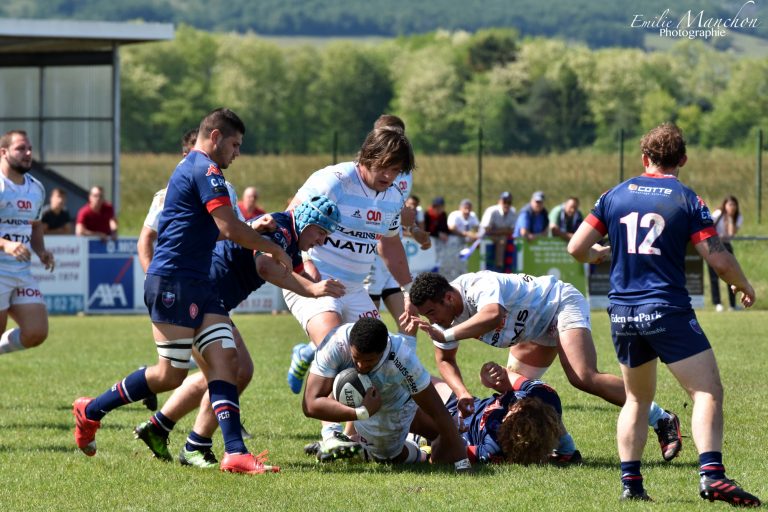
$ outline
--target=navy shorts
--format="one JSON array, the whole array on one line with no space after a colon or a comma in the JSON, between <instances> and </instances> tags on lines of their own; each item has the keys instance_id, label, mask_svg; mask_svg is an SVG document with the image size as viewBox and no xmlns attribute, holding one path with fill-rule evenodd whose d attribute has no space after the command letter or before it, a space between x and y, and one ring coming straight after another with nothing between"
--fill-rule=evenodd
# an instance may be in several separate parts
<instances>
[{"instance_id":1,"label":"navy shorts","mask_svg":"<svg viewBox=\"0 0 768 512\"><path fill-rule=\"evenodd\" d=\"M636 306L610 305L608 309L611 325L611 331L614 347L620 363L631 368L639 366L658 357L665 365L688 358L712 347L697 320L693 308L674 306L663 304L645 304Z\"/></svg>"},{"instance_id":2,"label":"navy shorts","mask_svg":"<svg viewBox=\"0 0 768 512\"><path fill-rule=\"evenodd\" d=\"M202 323L205 314L216 314L228 317L228 313L219 297L217 288L212 281L187 278L177 278L148 274L145 279L144 290L144 300L153 323L167 323L197 329Z\"/></svg>"}]
</instances>

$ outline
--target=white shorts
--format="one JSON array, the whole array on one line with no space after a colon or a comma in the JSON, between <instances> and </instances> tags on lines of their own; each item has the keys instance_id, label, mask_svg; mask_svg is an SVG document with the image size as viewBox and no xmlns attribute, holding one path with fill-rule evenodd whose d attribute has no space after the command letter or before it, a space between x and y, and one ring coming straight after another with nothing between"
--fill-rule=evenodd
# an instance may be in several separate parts
<instances>
[{"instance_id":1,"label":"white shorts","mask_svg":"<svg viewBox=\"0 0 768 512\"><path fill-rule=\"evenodd\" d=\"M335 312L341 316L341 323L352 323L363 317L381 318L379 312L364 287L360 284L354 285L344 282L346 293L341 298L327 297L313 298L303 297L293 292L283 290L284 299L288 308L306 332L309 320L320 313L327 312Z\"/></svg>"},{"instance_id":2,"label":"white shorts","mask_svg":"<svg viewBox=\"0 0 768 512\"><path fill-rule=\"evenodd\" d=\"M398 289L401 287L394 278L384 262L381 258L377 256L374 261L369 274L364 282L364 285L369 295L376 295L380 296L384 290L391 289Z\"/></svg>"},{"instance_id":3,"label":"white shorts","mask_svg":"<svg viewBox=\"0 0 768 512\"><path fill-rule=\"evenodd\" d=\"M543 346L554 347L558 346L559 340L559 333L568 330L578 328L585 328L591 331L590 315L590 311L588 302L582 294L572 285L568 283L563 283L560 292L560 297L559 304L552 323L550 326L546 335L531 342Z\"/></svg>"},{"instance_id":4,"label":"white shorts","mask_svg":"<svg viewBox=\"0 0 768 512\"><path fill-rule=\"evenodd\" d=\"M369 451L375 458L386 461L395 458L401 453L412 422L418 409L415 403L411 398L403 406L393 410L380 410L368 419L355 421L354 425L357 432L361 437L361 441L365 443Z\"/></svg>"},{"instance_id":5,"label":"white shorts","mask_svg":"<svg viewBox=\"0 0 768 512\"><path fill-rule=\"evenodd\" d=\"M5 275L0 275L0 311L4 311L15 305L34 304L46 304L36 279L31 274L25 273L21 273L13 276Z\"/></svg>"}]
</instances>

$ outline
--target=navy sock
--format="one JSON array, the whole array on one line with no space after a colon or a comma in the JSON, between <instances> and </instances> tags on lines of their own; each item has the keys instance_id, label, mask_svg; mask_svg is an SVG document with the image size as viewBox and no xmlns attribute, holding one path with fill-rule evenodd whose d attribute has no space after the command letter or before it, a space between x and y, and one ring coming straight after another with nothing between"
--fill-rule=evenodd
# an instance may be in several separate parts
<instances>
[{"instance_id":1,"label":"navy sock","mask_svg":"<svg viewBox=\"0 0 768 512\"><path fill-rule=\"evenodd\" d=\"M127 404L142 400L151 394L145 376L146 368L142 368L135 371L114 385L109 389L94 399L86 408L86 415L88 419L100 421L107 413L117 408Z\"/></svg>"},{"instance_id":2,"label":"navy sock","mask_svg":"<svg viewBox=\"0 0 768 512\"><path fill-rule=\"evenodd\" d=\"M643 478L640 472L641 461L635 461L621 462L621 470L622 474L621 478L623 486L632 490L633 493L639 494L643 492Z\"/></svg>"},{"instance_id":3,"label":"navy sock","mask_svg":"<svg viewBox=\"0 0 768 512\"><path fill-rule=\"evenodd\" d=\"M150 419L153 427L157 433L163 436L167 437L174 427L176 423L168 418L160 411L157 411Z\"/></svg>"},{"instance_id":4,"label":"navy sock","mask_svg":"<svg viewBox=\"0 0 768 512\"><path fill-rule=\"evenodd\" d=\"M204 437L198 434L194 430L190 432L187 438L185 448L188 451L194 451L199 450L202 448L212 448L212 439L210 438Z\"/></svg>"},{"instance_id":5,"label":"navy sock","mask_svg":"<svg viewBox=\"0 0 768 512\"><path fill-rule=\"evenodd\" d=\"M699 456L700 472L699 470L700 475L715 479L721 479L725 478L725 469L722 463L722 453L720 452L711 451L702 453Z\"/></svg>"},{"instance_id":6,"label":"navy sock","mask_svg":"<svg viewBox=\"0 0 768 512\"><path fill-rule=\"evenodd\" d=\"M233 384L220 380L209 382L209 394L214 413L218 421L224 440L226 453L249 453L243 441L240 424L240 413L238 393L237 387Z\"/></svg>"}]
</instances>

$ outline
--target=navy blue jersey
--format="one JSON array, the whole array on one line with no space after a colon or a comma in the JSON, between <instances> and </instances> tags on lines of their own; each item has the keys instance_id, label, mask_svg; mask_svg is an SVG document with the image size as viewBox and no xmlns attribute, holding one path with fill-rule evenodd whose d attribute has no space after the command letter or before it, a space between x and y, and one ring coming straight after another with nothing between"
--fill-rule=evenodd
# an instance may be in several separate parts
<instances>
[{"instance_id":1,"label":"navy blue jersey","mask_svg":"<svg viewBox=\"0 0 768 512\"><path fill-rule=\"evenodd\" d=\"M229 240L224 240L217 243L214 250L209 274L210 278L218 288L220 298L223 302L227 311L232 310L253 292L264 284L265 280L257 273L254 257L254 251L243 247ZM277 230L261 235L282 247L292 260L294 271L300 274L303 270L302 259L298 244L298 236L295 231L292 212L280 212L271 214L277 225Z\"/></svg>"},{"instance_id":2,"label":"navy blue jersey","mask_svg":"<svg viewBox=\"0 0 768 512\"><path fill-rule=\"evenodd\" d=\"M482 399L474 398L474 413L463 420L467 430L461 434L466 444L471 447L470 452L475 460L486 462L498 461L502 459L504 455L498 441L498 431L508 411L509 406L524 398L531 397L538 397L545 403L552 406L560 417L562 413L561 402L555 390L540 380L529 380L521 377L513 384L513 390ZM455 400L451 400L447 405L451 414L456 415Z\"/></svg>"},{"instance_id":3,"label":"navy blue jersey","mask_svg":"<svg viewBox=\"0 0 768 512\"><path fill-rule=\"evenodd\" d=\"M223 174L219 167L203 151L193 150L178 164L169 181L165 198L164 206L159 219L157 247L147 273L165 276L187 277L208 280L213 249L219 236L219 230L210 212L221 206L231 207L231 203Z\"/></svg>"},{"instance_id":4,"label":"navy blue jersey","mask_svg":"<svg viewBox=\"0 0 768 512\"><path fill-rule=\"evenodd\" d=\"M684 268L686 247L689 241L695 244L716 234L708 207L701 198L671 175L657 175L643 174L618 185L601 196L586 221L603 235L608 234L611 244L610 303L622 305L636 305L640 303L656 303L690 307Z\"/></svg>"}]
</instances>

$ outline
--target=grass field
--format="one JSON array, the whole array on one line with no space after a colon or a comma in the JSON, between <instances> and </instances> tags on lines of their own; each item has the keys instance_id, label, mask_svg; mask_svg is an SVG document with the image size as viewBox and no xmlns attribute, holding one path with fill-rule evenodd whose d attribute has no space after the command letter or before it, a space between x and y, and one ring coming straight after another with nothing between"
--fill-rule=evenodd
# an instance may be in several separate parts
<instances>
[{"instance_id":1,"label":"grass field","mask_svg":"<svg viewBox=\"0 0 768 512\"><path fill-rule=\"evenodd\" d=\"M564 405L564 420L586 459L584 466L570 468L505 466L480 467L476 475L457 477L450 470L437 467L398 467L342 463L319 465L302 453L302 445L318 437L318 423L302 416L299 397L290 393L284 380L289 348L303 336L292 316L244 315L234 317L255 360L255 379L242 398L244 423L257 438L247 443L253 452L269 449L271 461L282 466L282 474L250 477L187 468L154 460L142 443L133 439L131 428L148 417L148 411L137 403L107 415L98 434L98 455L88 459L74 447L71 403L76 396L97 394L136 367L156 360L146 317L53 317L50 338L41 348L0 357L3 392L0 449L0 509L5 511L92 510L129 511L265 510L272 511L341 510L492 510L502 508L524 511L567 510L636 510L661 507L665 510L725 510L726 504L706 504L697 495L696 452L689 437L679 459L663 464L652 432L643 460L647 489L658 504L619 504L620 483L615 440L616 407L572 388L557 365L544 377L558 389ZM768 312L754 311L727 314L701 313L699 318L716 350L726 391L725 464L730 474L757 496L768 497L768 466L764 455L768 432L764 426L768 411L764 381L766 358L761 350ZM470 341L463 343L458 358L474 393L484 394L475 375L483 361L506 361L506 352ZM658 402L681 415L685 436L690 434L690 401L664 368L659 370ZM593 328L602 370L617 373L605 312L594 312ZM182 419L171 438L171 451L179 452L192 417ZM424 364L435 373L431 343L421 335L418 350ZM217 434L214 449L220 454L224 446Z\"/></svg>"}]
</instances>

